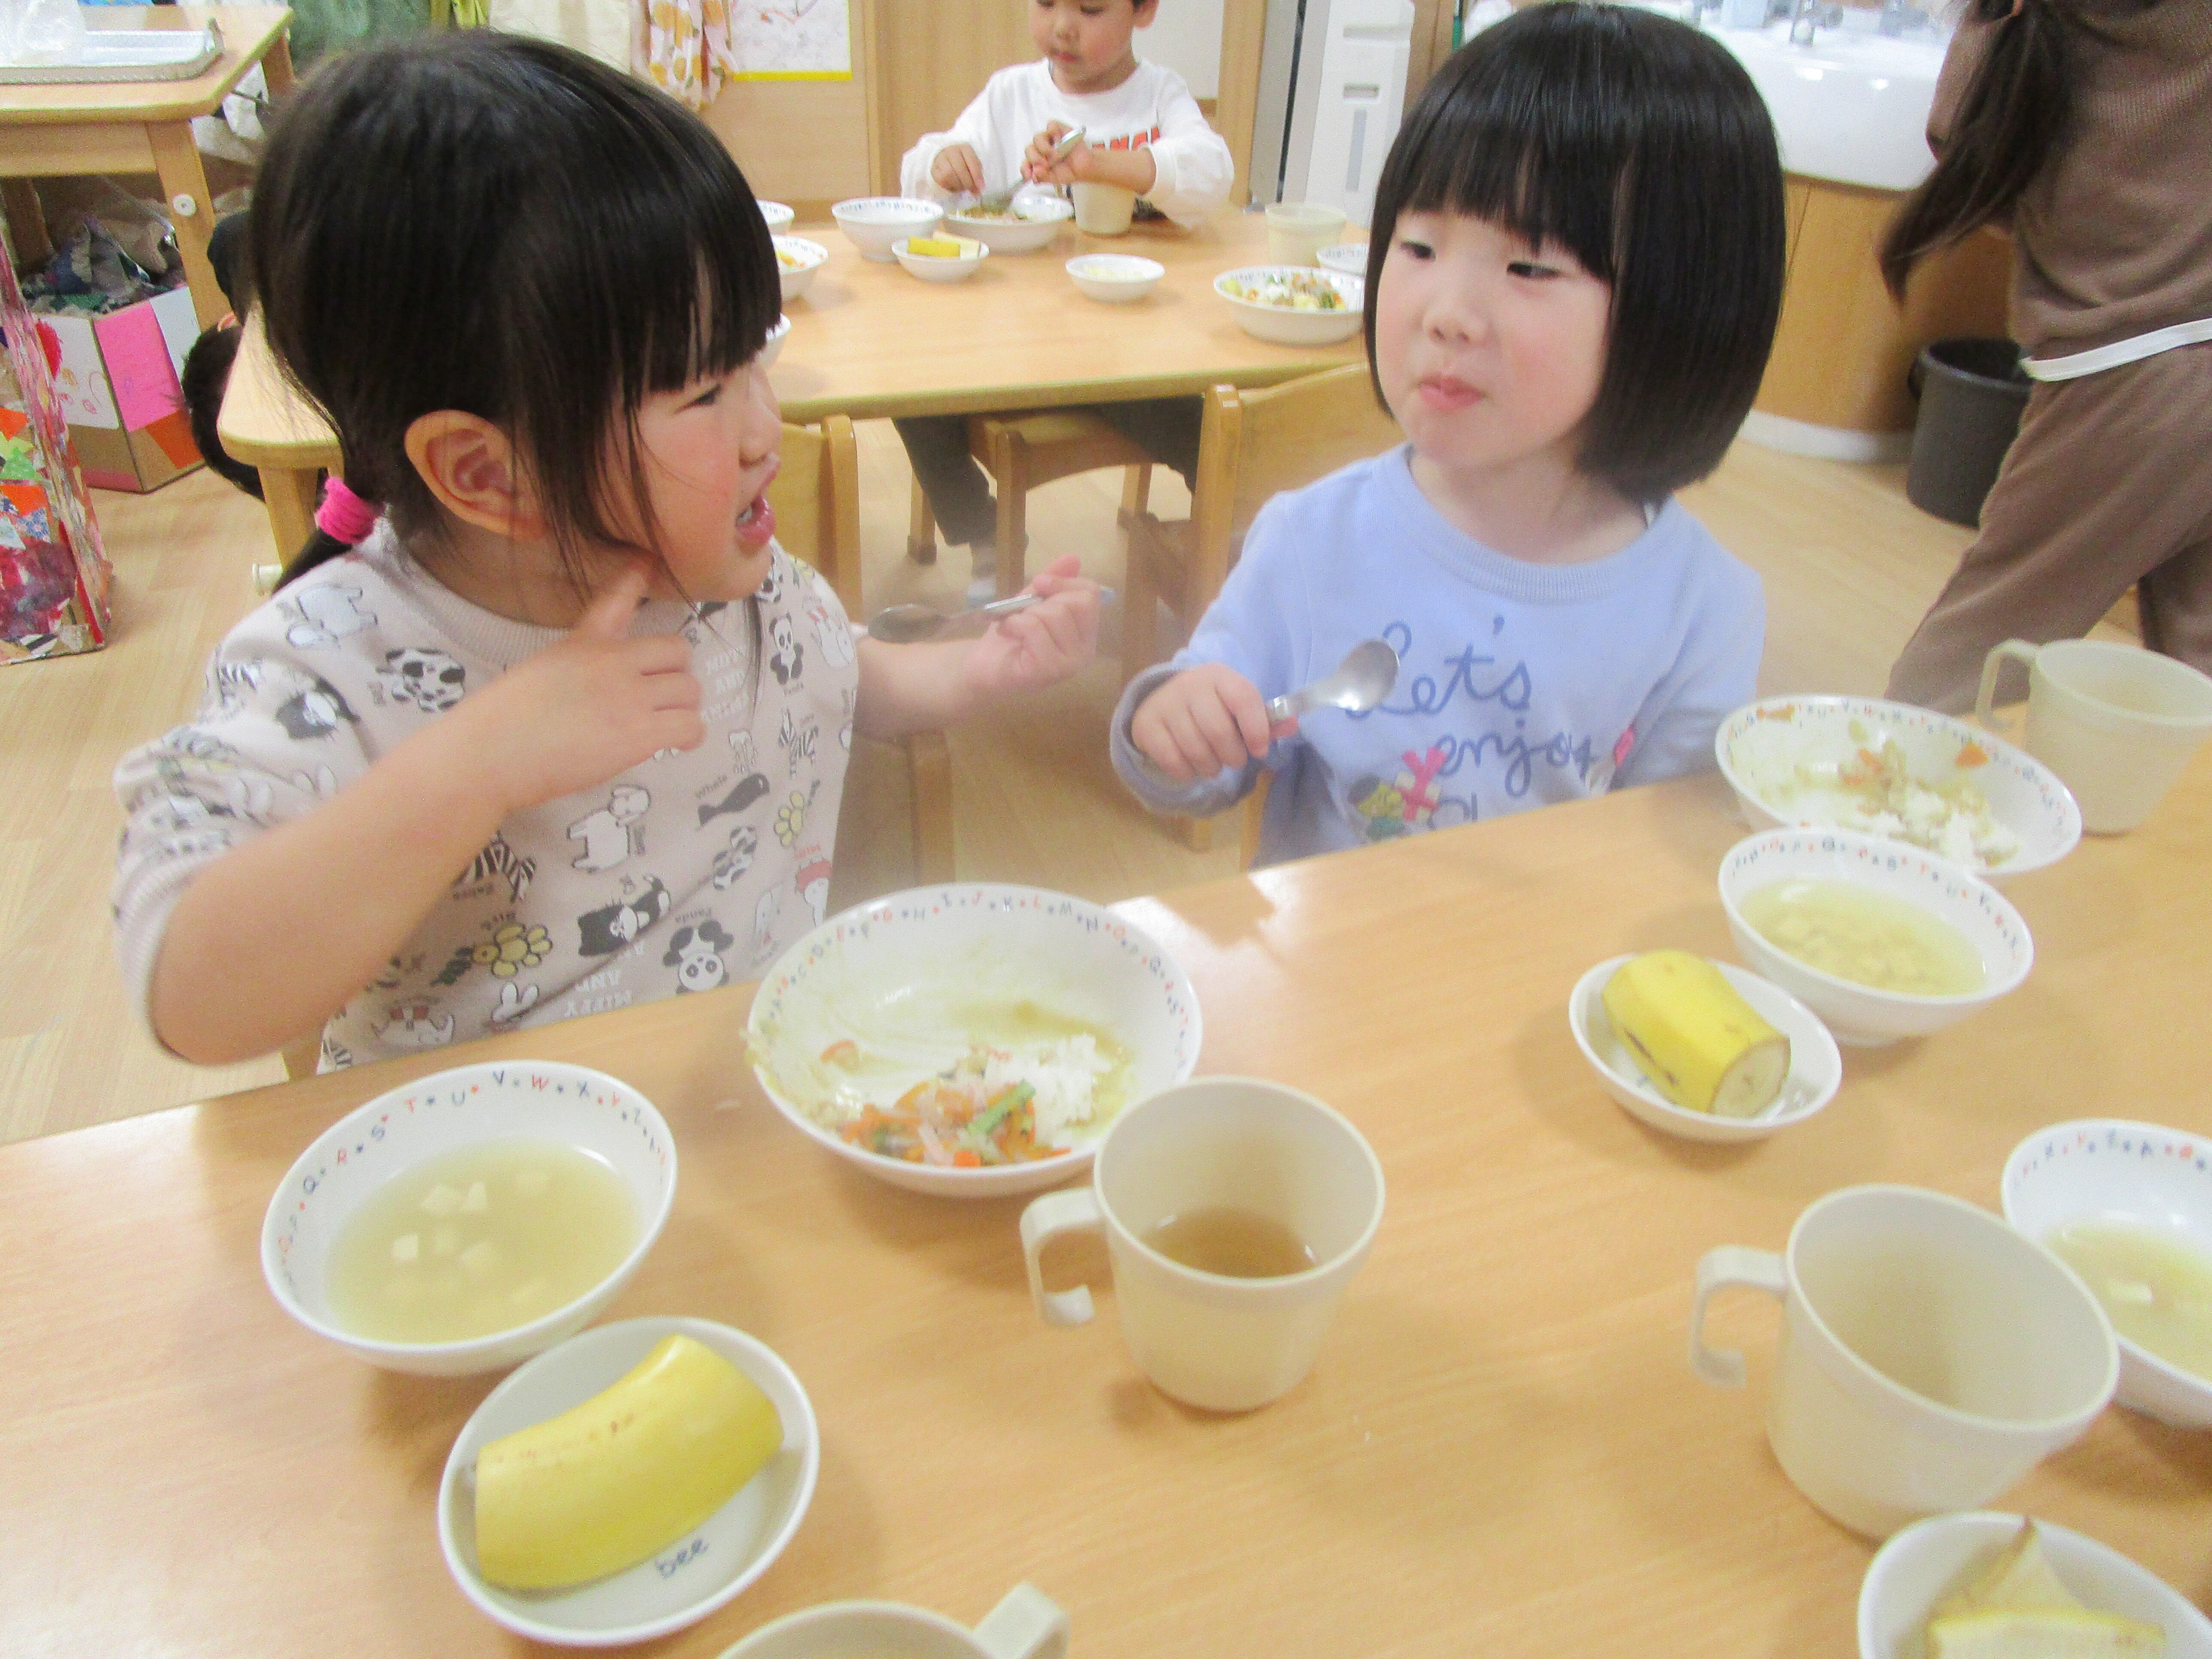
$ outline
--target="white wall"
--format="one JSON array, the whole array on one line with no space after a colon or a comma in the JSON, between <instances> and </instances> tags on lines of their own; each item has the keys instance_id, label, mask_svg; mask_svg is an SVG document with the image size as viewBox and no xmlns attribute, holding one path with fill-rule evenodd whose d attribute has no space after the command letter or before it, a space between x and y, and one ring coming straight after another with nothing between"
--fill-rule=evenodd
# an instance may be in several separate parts
<instances>
[{"instance_id":1,"label":"white wall","mask_svg":"<svg viewBox=\"0 0 2212 1659\"><path fill-rule=\"evenodd\" d=\"M1138 57L1173 69L1188 82L1194 96L1204 100L1218 96L1221 40L1224 26L1224 0L1160 0L1153 26L1137 33L1134 43Z\"/></svg>"}]
</instances>

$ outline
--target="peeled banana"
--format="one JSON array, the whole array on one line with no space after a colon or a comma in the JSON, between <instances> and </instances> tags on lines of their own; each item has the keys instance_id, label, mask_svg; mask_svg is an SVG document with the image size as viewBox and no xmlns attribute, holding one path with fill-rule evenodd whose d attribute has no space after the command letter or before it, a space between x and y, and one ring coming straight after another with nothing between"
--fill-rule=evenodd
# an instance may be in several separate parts
<instances>
[{"instance_id":1,"label":"peeled banana","mask_svg":"<svg viewBox=\"0 0 2212 1659\"><path fill-rule=\"evenodd\" d=\"M557 1417L490 1443L479 1451L474 1476L477 1567L487 1582L517 1590L566 1587L623 1570L642 1561L700 1525L759 1472L781 1444L784 1431L775 1407L750 1378L716 1352L679 1333L661 1340L635 1368L593 1398Z\"/></svg>"},{"instance_id":2,"label":"peeled banana","mask_svg":"<svg viewBox=\"0 0 2212 1659\"><path fill-rule=\"evenodd\" d=\"M1632 957L1614 973L1602 991L1602 1001L1614 1030L1651 1085L1669 1102L1686 1109L1730 1118L1751 1118L1778 1100L1790 1073L1790 1041L1749 1006L1711 963L1686 951L1661 950Z\"/></svg>"}]
</instances>

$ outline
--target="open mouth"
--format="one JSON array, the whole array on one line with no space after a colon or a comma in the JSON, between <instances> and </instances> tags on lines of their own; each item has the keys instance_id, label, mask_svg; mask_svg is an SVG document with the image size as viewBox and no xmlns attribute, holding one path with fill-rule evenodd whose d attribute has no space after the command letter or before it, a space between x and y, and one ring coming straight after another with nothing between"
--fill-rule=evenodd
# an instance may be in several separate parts
<instances>
[{"instance_id":1,"label":"open mouth","mask_svg":"<svg viewBox=\"0 0 2212 1659\"><path fill-rule=\"evenodd\" d=\"M766 545L775 532L775 515L763 494L754 498L735 520L734 530L738 540L745 546L757 550Z\"/></svg>"}]
</instances>

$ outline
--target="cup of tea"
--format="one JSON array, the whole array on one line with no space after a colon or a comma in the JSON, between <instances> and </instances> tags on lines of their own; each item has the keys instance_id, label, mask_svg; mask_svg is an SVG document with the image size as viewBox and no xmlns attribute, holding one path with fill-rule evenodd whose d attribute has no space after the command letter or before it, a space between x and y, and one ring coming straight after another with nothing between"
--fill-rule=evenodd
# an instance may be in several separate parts
<instances>
[{"instance_id":1,"label":"cup of tea","mask_svg":"<svg viewBox=\"0 0 2212 1659\"><path fill-rule=\"evenodd\" d=\"M1319 249L1340 241L1346 217L1340 209L1320 204L1297 203L1275 203L1266 207L1266 216L1269 262L1279 264L1316 265Z\"/></svg>"},{"instance_id":2,"label":"cup of tea","mask_svg":"<svg viewBox=\"0 0 2212 1659\"><path fill-rule=\"evenodd\" d=\"M1070 186L1078 228L1086 234L1113 236L1127 232L1132 222L1136 191L1120 186L1097 182L1076 182Z\"/></svg>"},{"instance_id":3,"label":"cup of tea","mask_svg":"<svg viewBox=\"0 0 2212 1659\"><path fill-rule=\"evenodd\" d=\"M2000 670L2008 658L2023 661L2029 668L2029 694L2023 746L2057 773L2076 797L2085 831L2123 832L2141 824L2212 730L2212 678L2179 660L2144 648L2102 641L2066 640L2039 645L2012 639L1995 647L1986 657L1976 703L1977 718L1992 726L1991 707Z\"/></svg>"},{"instance_id":4,"label":"cup of tea","mask_svg":"<svg viewBox=\"0 0 2212 1659\"><path fill-rule=\"evenodd\" d=\"M1808 1206L1793 1228L1784 1255L1729 1245L1707 1253L1698 1265L1690 1335L1691 1364L1706 1382L1737 1389L1746 1382L1742 1354L1707 1346L1703 1331L1711 1297L1731 1285L1765 1291L1784 1303L1782 1333L1767 1418L1770 1441L1784 1471L1814 1505L1851 1530L1879 1539L1924 1516L1985 1506L2047 1455L2079 1438L2114 1395L2119 1352L2109 1322L2088 1289L2046 1249L1984 1210L1944 1194L1878 1184L1839 1189Z\"/></svg>"},{"instance_id":5,"label":"cup of tea","mask_svg":"<svg viewBox=\"0 0 2212 1659\"><path fill-rule=\"evenodd\" d=\"M1060 1235L1084 1231L1104 1232L1122 1333L1138 1366L1161 1391L1189 1405L1218 1411L1248 1411L1279 1399L1310 1371L1338 1301L1365 1259L1383 1212L1384 1178L1373 1151L1347 1120L1310 1095L1261 1079L1226 1077L1189 1080L1125 1109L1098 1145L1090 1187L1041 1196L1024 1210L1020 1228L1033 1299L1047 1322L1067 1326L1088 1321L1095 1310L1088 1286L1054 1293L1044 1287L1040 1262L1044 1248Z\"/></svg>"},{"instance_id":6,"label":"cup of tea","mask_svg":"<svg viewBox=\"0 0 2212 1659\"><path fill-rule=\"evenodd\" d=\"M1034 1586L1018 1583L973 1631L927 1609L889 1601L856 1601L821 1605L775 1620L724 1651L720 1659L1063 1659L1068 1650L1069 1622L1064 1611Z\"/></svg>"}]
</instances>

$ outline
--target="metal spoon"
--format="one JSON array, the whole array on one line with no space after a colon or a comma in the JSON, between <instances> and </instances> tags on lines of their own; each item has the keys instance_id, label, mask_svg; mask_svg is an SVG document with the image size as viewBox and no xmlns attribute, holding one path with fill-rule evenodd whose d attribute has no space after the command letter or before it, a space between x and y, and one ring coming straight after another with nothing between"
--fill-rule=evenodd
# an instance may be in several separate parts
<instances>
[{"instance_id":1,"label":"metal spoon","mask_svg":"<svg viewBox=\"0 0 2212 1659\"><path fill-rule=\"evenodd\" d=\"M992 212L1004 212L1010 209L1015 194L1027 180L1018 179L1012 185L981 195L976 205L979 209ZM1057 141L1050 153L1049 159L1054 161L1063 159L1085 138L1085 129L1076 126Z\"/></svg>"},{"instance_id":2,"label":"metal spoon","mask_svg":"<svg viewBox=\"0 0 2212 1659\"><path fill-rule=\"evenodd\" d=\"M1377 706L1394 687L1400 665L1398 655L1391 645L1380 638L1367 640L1353 648L1331 674L1267 703L1267 714L1276 725L1298 717L1313 709L1329 707L1362 714Z\"/></svg>"},{"instance_id":3,"label":"metal spoon","mask_svg":"<svg viewBox=\"0 0 2212 1659\"><path fill-rule=\"evenodd\" d=\"M925 604L909 603L887 607L867 623L866 630L870 637L892 644L916 642L965 631L967 624L980 622L984 627L1038 604L1043 597L1030 591L974 609L951 613ZM1111 588L1100 589L1101 605L1112 602L1115 595Z\"/></svg>"}]
</instances>

